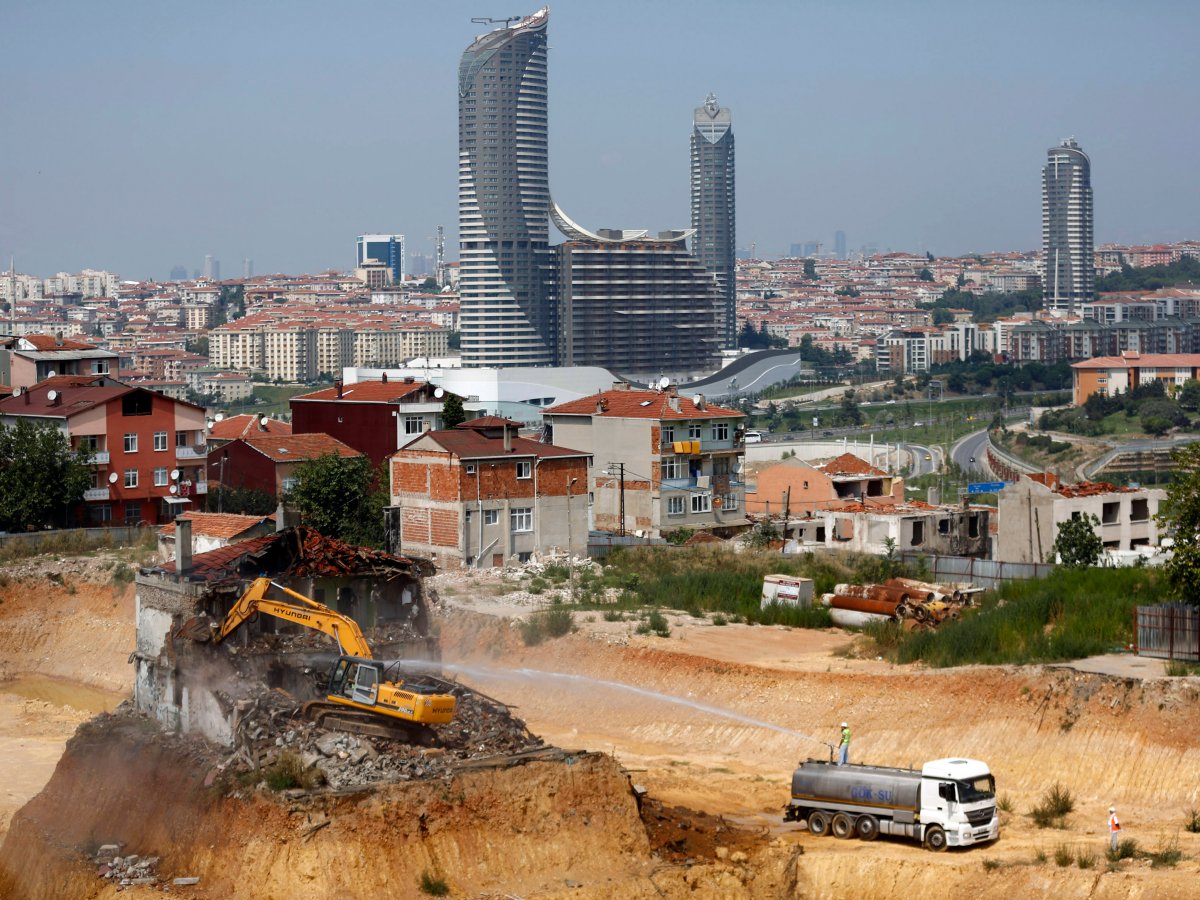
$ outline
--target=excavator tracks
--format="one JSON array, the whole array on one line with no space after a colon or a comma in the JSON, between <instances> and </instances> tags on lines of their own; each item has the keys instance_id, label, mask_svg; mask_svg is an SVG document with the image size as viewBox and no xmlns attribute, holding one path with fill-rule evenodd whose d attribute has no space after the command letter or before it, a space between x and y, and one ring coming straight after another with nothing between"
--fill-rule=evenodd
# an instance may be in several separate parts
<instances>
[{"instance_id":1,"label":"excavator tracks","mask_svg":"<svg viewBox=\"0 0 1200 900\"><path fill-rule=\"evenodd\" d=\"M325 701L314 701L304 704L303 711L305 718L322 728L376 737L423 746L433 746L436 742L436 735L429 727L417 724L407 724L386 719L377 714L358 710Z\"/></svg>"}]
</instances>

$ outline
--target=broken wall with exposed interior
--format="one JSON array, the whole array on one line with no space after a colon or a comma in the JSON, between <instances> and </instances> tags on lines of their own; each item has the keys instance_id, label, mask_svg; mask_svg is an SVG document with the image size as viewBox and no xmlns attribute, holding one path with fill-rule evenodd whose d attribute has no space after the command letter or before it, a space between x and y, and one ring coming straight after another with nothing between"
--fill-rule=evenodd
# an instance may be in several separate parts
<instances>
[{"instance_id":1,"label":"broken wall with exposed interior","mask_svg":"<svg viewBox=\"0 0 1200 900\"><path fill-rule=\"evenodd\" d=\"M197 733L223 745L231 743L240 710L264 691L282 689L301 702L319 697L339 652L337 642L322 633L259 613L219 645L210 641L214 625L219 624L254 578L263 576L347 615L359 624L377 659L436 660L441 657L433 635L422 579L433 571L427 561L387 554L326 539L307 528L295 528L195 556L183 552L180 560L140 571L136 581L136 646L133 656L135 705L174 731ZM286 601L284 594L273 591L271 595Z\"/></svg>"}]
</instances>

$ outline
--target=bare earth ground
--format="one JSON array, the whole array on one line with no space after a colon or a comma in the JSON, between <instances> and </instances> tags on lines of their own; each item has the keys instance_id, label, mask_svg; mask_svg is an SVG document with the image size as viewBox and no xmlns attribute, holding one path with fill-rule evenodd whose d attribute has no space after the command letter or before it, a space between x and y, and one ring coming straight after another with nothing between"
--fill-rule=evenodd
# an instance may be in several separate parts
<instances>
[{"instance_id":1,"label":"bare earth ground","mask_svg":"<svg viewBox=\"0 0 1200 900\"><path fill-rule=\"evenodd\" d=\"M760 829L773 853L801 846L799 894L829 897L931 895L964 890L969 896L1194 897L1200 867L1200 836L1181 830L1183 813L1200 802L1200 678L1146 678L1159 673L1128 668L1120 677L1053 667L973 667L934 671L842 656L851 639L842 633L704 623L674 615L668 639L633 634L634 622L606 622L600 614L577 614L578 633L525 648L511 617L528 615L531 606L494 590L493 581L440 575L442 644L450 673L509 703L549 743L613 753L664 807L675 805ZM85 571L62 573L62 586L35 565L8 573L0 597L0 703L0 835L12 812L41 788L78 721L127 694L129 652L133 644L133 590L106 583L105 570L89 564ZM1002 839L994 846L935 855L900 840L882 839L870 845L809 836L803 828L781 822L791 769L800 758L825 755L843 717L854 725L853 759L901 766L951 754L987 759L1015 810L1004 817ZM1127 861L1110 873L1102 856L1107 806L1117 803L1127 834L1149 849L1175 839L1185 856L1176 868L1151 869L1148 861ZM1069 786L1080 801L1065 830L1036 830L1026 813L1054 780ZM1100 858L1094 869L1058 868L1052 859L1059 844L1091 850ZM731 710L732 719L688 703ZM635 686L640 693L600 682Z\"/></svg>"}]
</instances>

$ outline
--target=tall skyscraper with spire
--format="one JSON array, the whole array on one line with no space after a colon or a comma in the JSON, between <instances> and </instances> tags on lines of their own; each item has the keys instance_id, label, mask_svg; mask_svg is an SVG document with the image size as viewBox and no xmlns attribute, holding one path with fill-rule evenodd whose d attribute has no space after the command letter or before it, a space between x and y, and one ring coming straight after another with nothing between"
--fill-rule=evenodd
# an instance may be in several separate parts
<instances>
[{"instance_id":1,"label":"tall skyscraper with spire","mask_svg":"<svg viewBox=\"0 0 1200 900\"><path fill-rule=\"evenodd\" d=\"M463 364L469 366L516 366L551 365L555 360L557 322L550 296L547 82L547 39L548 7L532 14L477 37L461 56L458 78L459 112L459 202L461 341Z\"/></svg>"},{"instance_id":2,"label":"tall skyscraper with spire","mask_svg":"<svg viewBox=\"0 0 1200 900\"><path fill-rule=\"evenodd\" d=\"M1090 179L1090 160L1071 137L1048 151L1048 160L1043 170L1042 224L1044 265L1043 296L1044 308L1074 313L1080 305L1093 299L1095 286L1094 250L1093 194Z\"/></svg>"},{"instance_id":3,"label":"tall skyscraper with spire","mask_svg":"<svg viewBox=\"0 0 1200 900\"><path fill-rule=\"evenodd\" d=\"M711 92L702 106L695 109L691 139L691 205L692 227L697 231L693 241L693 252L708 271L715 275L719 284L722 303L718 313L719 333L722 347L736 348L737 336L735 266L736 261L735 208L735 169L734 140L729 109L720 106Z\"/></svg>"}]
</instances>

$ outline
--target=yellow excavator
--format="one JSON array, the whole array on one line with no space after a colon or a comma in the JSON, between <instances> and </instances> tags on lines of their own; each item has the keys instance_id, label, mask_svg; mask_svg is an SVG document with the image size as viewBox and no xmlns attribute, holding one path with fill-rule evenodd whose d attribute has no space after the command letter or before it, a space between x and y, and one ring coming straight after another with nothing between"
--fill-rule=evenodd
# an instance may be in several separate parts
<instances>
[{"instance_id":1,"label":"yellow excavator","mask_svg":"<svg viewBox=\"0 0 1200 900\"><path fill-rule=\"evenodd\" d=\"M331 635L337 643L339 656L332 669L325 700L309 702L304 707L304 715L322 727L422 743L428 742L432 734L426 726L449 723L455 715L456 696L425 686L407 686L403 680L388 679L388 669L395 666L374 660L369 646L355 620L265 577L255 579L219 625L214 624L211 639L218 644L259 612ZM298 605L268 598L267 594L272 586L297 601Z\"/></svg>"}]
</instances>

